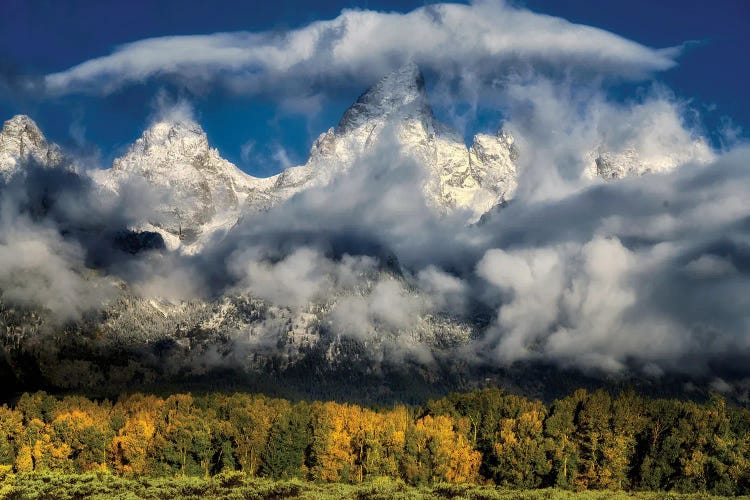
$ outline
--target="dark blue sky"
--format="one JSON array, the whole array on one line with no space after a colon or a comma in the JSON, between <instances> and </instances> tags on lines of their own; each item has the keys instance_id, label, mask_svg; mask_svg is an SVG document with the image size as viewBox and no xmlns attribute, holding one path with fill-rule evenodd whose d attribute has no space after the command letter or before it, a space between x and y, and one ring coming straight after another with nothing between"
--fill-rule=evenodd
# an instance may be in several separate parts
<instances>
[{"instance_id":1,"label":"dark blue sky","mask_svg":"<svg viewBox=\"0 0 750 500\"><path fill-rule=\"evenodd\" d=\"M153 98L164 83L132 85L105 97L73 95L54 99L41 99L14 91L14 83L25 77L63 70L88 59L109 54L116 45L154 36L204 34L224 31L288 29L317 20L333 18L345 7L406 11L431 2L415 1L323 1L277 0L270 2L223 0L208 2L193 0L133 1L103 1L3 0L0 4L0 83L0 118L5 119L18 112L32 115L51 139L72 147L76 133L82 131L90 147L99 148L107 162L137 137L153 109ZM750 82L750 69L747 63L750 46L750 2L743 0L686 1L620 0L529 0L515 3L529 9L601 28L651 47L671 47L690 40L699 41L680 57L678 67L656 76L700 111L707 130L714 131L729 118L744 129L750 128L750 100L746 97ZM261 98L230 96L217 90L191 99L212 143L229 159L246 168L240 158L240 146L252 138L269 149L276 144L286 147L296 161L303 161L311 140L329 126L334 125L343 110L357 97L358 90L345 91L309 122L304 117L279 114L274 104ZM495 128L495 123L477 123L476 128ZM250 173L268 174L270 167Z\"/></svg>"}]
</instances>

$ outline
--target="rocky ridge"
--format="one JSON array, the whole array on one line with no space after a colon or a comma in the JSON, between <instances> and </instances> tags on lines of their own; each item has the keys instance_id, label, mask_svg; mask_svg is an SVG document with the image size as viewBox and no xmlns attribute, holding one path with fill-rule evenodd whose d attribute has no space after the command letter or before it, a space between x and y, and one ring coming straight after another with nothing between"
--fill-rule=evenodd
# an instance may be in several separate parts
<instances>
[{"instance_id":1,"label":"rocky ridge","mask_svg":"<svg viewBox=\"0 0 750 500\"><path fill-rule=\"evenodd\" d=\"M127 183L142 182L148 186L155 199L153 214L137 229L158 231L172 250L181 247L191 253L200 249L205 240L217 231L226 231L235 224L248 200L267 187L270 181L249 176L221 157L216 149L210 147L205 133L199 125L191 120L177 121L158 121L150 126L128 150L125 155L115 160L111 169L95 172L93 177L101 186L116 193Z\"/></svg>"},{"instance_id":2,"label":"rocky ridge","mask_svg":"<svg viewBox=\"0 0 750 500\"><path fill-rule=\"evenodd\" d=\"M518 153L509 134L501 130L497 135L478 134L468 149L461 135L435 119L426 94L423 75L416 65L410 64L385 77L364 93L343 115L338 125L321 134L312 146L308 162L304 165L290 168L278 175L268 195L281 201L309 187L326 185L352 167L355 161L376 148L381 140L391 140L402 155L415 159L426 171L424 190L427 202L442 213L458 209L467 211L472 222L502 200L511 198L516 185L516 162Z\"/></svg>"},{"instance_id":3,"label":"rocky ridge","mask_svg":"<svg viewBox=\"0 0 750 500\"><path fill-rule=\"evenodd\" d=\"M460 134L441 123L434 117L425 88L424 76L416 65L408 64L383 78L364 93L343 115L337 126L321 134L314 142L307 162L267 178L253 178L222 157L210 144L200 125L191 119L165 119L154 122L122 157L116 159L110 169L92 172L92 177L101 188L117 193L131 182L148 188L153 211L134 230L160 232L168 248L186 253L197 253L209 240L226 232L247 212L265 211L307 189L327 185L350 170L354 164L386 141L402 155L413 159L424 168L424 193L427 203L440 213L464 211L468 223L476 222L483 214L513 198L517 183L519 151L512 135L502 129L496 134L477 134L468 148ZM667 171L689 161L707 161L712 155L704 141L697 139L689 150L670 156L649 154L630 148L620 151L598 151L588 155L591 166L584 173L585 177L610 180L653 172ZM47 141L31 118L19 115L6 122L0 134L0 173L7 180L24 161L32 160L44 167L65 162L60 147Z\"/></svg>"},{"instance_id":4,"label":"rocky ridge","mask_svg":"<svg viewBox=\"0 0 750 500\"><path fill-rule=\"evenodd\" d=\"M61 164L65 159L59 146L48 143L43 133L32 119L24 115L17 115L5 122L0 133L0 174L6 180L16 173L21 166L29 162L45 167Z\"/></svg>"}]
</instances>

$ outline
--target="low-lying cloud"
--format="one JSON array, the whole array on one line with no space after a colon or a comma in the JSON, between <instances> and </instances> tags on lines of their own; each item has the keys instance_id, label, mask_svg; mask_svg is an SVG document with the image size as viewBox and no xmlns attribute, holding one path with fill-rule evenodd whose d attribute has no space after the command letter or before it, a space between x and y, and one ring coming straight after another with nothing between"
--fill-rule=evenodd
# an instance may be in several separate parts
<instances>
[{"instance_id":1,"label":"low-lying cloud","mask_svg":"<svg viewBox=\"0 0 750 500\"><path fill-rule=\"evenodd\" d=\"M449 318L458 325L470 324L477 309L492 311L488 326L477 327L457 354L476 365L509 366L518 361L539 361L601 372L686 373L732 380L748 374L742 364L750 355L747 337L750 259L747 204L750 149L742 147L672 171L608 182L560 175L570 157L553 145L522 153L544 163L528 164L520 179L519 196L475 225L466 226L462 214L438 215L421 194L425 171L414 159L401 155L391 133L384 131L380 144L326 186L310 188L266 212L247 214L224 238L212 242L195 257L161 250L129 253L116 244L118 235L148 208L148 189L125 189L114 199L99 192L91 181L62 169L29 168L4 186L0 283L5 303L44 308L62 320L74 320L89 310L101 308L117 295L116 280L124 280L135 294L172 300L212 300L225 295L248 295L301 314L317 303L332 334L369 345L374 356L430 364L436 360L425 339L433 333L425 317ZM590 124L563 128L563 142L611 132L596 118L612 112L601 103L588 108ZM661 113L675 113L658 102L651 108L639 104L621 115L635 123L658 121ZM283 326L270 320L244 349L271 349ZM512 114L517 132L548 117L533 114L567 113L565 106L540 105L536 100L525 123ZM553 196L534 195L542 172L548 172L562 189ZM527 134L521 142L528 148L550 136ZM665 134L693 140L682 128ZM614 130L627 130L631 123L618 123ZM675 146L668 142L661 153Z\"/></svg>"},{"instance_id":2,"label":"low-lying cloud","mask_svg":"<svg viewBox=\"0 0 750 500\"><path fill-rule=\"evenodd\" d=\"M750 150L741 147L704 166L686 166L668 174L654 174L593 187L560 200L511 205L487 223L497 239L479 262L476 272L502 294L494 326L487 331L484 341L493 349L490 356L502 362L533 358L616 371L629 367L705 373L722 369L722 360L733 359L724 369L736 370L736 359L748 359L746 299L739 291L750 285L745 262L748 210L740 206L748 191L747 176Z\"/></svg>"}]
</instances>

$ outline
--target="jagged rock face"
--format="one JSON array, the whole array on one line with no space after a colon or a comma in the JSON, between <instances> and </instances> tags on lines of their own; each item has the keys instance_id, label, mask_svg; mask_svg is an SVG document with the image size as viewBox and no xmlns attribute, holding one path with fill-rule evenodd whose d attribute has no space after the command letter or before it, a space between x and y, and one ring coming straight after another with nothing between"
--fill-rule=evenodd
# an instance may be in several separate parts
<instances>
[{"instance_id":1,"label":"jagged rock face","mask_svg":"<svg viewBox=\"0 0 750 500\"><path fill-rule=\"evenodd\" d=\"M411 118L422 120L431 118L432 112L426 97L424 85L424 78L418 67L413 64L408 64L399 70L386 76L370 89L360 96L356 102L344 113L337 127L337 134L342 135L355 131L363 126L372 125L374 121L386 119L397 113L400 118Z\"/></svg>"},{"instance_id":2,"label":"jagged rock face","mask_svg":"<svg viewBox=\"0 0 750 500\"><path fill-rule=\"evenodd\" d=\"M517 174L516 165L519 156L519 152L512 135L501 129L496 136L477 134L470 149L470 162L474 179L483 186L488 186L490 191L498 196L501 202L509 200L513 195L517 186Z\"/></svg>"},{"instance_id":3,"label":"jagged rock face","mask_svg":"<svg viewBox=\"0 0 750 500\"><path fill-rule=\"evenodd\" d=\"M0 174L6 179L13 175L23 163L31 161L41 166L48 167L63 163L64 159L59 147L53 144L49 144L35 122L25 115L17 115L4 123L0 135Z\"/></svg>"},{"instance_id":4,"label":"jagged rock face","mask_svg":"<svg viewBox=\"0 0 750 500\"><path fill-rule=\"evenodd\" d=\"M245 211L264 211L308 188L326 185L346 173L359 158L371 151L383 140L393 140L400 153L416 160L425 170L424 194L428 203L440 213L461 210L468 212L467 222L474 222L494 207L511 199L516 189L518 150L511 135L502 130L495 135L477 134L468 150L461 135L435 120L425 90L424 77L416 65L410 64L386 76L366 92L345 112L337 126L320 135L312 146L308 161L303 165L290 168L275 176L263 179L251 177L220 156L208 143L206 135L199 125L189 120L176 122L162 121L152 125L109 170L93 172L92 176L102 187L117 192L126 180L137 178L154 187L160 201L149 216L133 230L159 232L169 248L191 253L198 251L211 235L231 228ZM696 140L691 147L682 148L668 155L634 148L611 152L602 147L585 156L590 165L583 176L609 180L648 173L668 171L690 161L705 162L712 158L711 150L703 140ZM58 146L48 143L35 123L27 116L16 116L4 124L0 137L0 175L9 178L22 162L32 160L41 165L50 166L66 162Z\"/></svg>"},{"instance_id":5,"label":"jagged rock face","mask_svg":"<svg viewBox=\"0 0 750 500\"><path fill-rule=\"evenodd\" d=\"M111 170L96 173L95 178L99 183L117 192L123 183L136 179L144 181L154 188L159 202L152 216L146 222L163 234L173 247L177 245L189 246L197 243L201 235L230 227L237 221L241 207L261 188L265 187L263 180L251 177L220 156L217 150L210 147L205 133L198 124L190 121L176 122L158 122L152 125L129 149L125 155L115 160Z\"/></svg>"},{"instance_id":6,"label":"jagged rock face","mask_svg":"<svg viewBox=\"0 0 750 500\"><path fill-rule=\"evenodd\" d=\"M462 209L470 211L470 219L475 220L498 202L511 196L515 186L517 152L513 147L512 137L502 131L498 136L478 135L469 151L460 135L436 120L430 107L424 88L424 77L416 65L410 64L384 78L361 96L343 115L336 129L330 129L319 137L312 146L309 160L305 165L288 169L279 175L269 194L274 200L281 201L308 187L325 185L350 168L359 157L376 147L388 127L392 127L396 147L404 154L417 160L427 171L424 190L428 203L441 212Z\"/></svg>"}]
</instances>

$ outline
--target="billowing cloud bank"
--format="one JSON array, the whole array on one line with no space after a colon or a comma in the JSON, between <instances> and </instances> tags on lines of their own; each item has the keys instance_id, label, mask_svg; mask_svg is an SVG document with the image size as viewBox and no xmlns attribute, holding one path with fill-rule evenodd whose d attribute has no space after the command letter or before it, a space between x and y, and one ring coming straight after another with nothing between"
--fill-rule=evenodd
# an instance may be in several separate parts
<instances>
[{"instance_id":1,"label":"billowing cloud bank","mask_svg":"<svg viewBox=\"0 0 750 500\"><path fill-rule=\"evenodd\" d=\"M638 78L673 67L678 49L652 49L600 29L571 23L562 19L538 14L497 1L476 1L470 5L438 4L423 7L405 14L345 9L336 19L316 22L287 32L242 32L151 38L119 46L112 54L93 59L46 77L46 87L53 95L77 92L110 92L125 85L144 81L157 76L172 76L195 85L219 81L236 91L246 93L315 93L335 82L361 86L410 61L441 74L481 80L491 87L500 78L533 70L565 74Z\"/></svg>"},{"instance_id":2,"label":"billowing cloud bank","mask_svg":"<svg viewBox=\"0 0 750 500\"><path fill-rule=\"evenodd\" d=\"M62 197L43 213L33 213L17 194L29 191L31 184L12 183L4 190L0 282L5 303L44 306L63 319L73 319L116 295L113 284L90 269L94 267L125 280L141 294L180 300L208 299L228 293L249 294L290 310L304 310L310 303L330 304L329 326L340 336L368 343L386 342L389 347L379 354L432 363L432 354L413 334L425 314L467 322L477 307L492 311L490 324L454 353L473 363L505 367L521 359L612 372L633 371L651 376L666 372L732 378L749 376L750 264L748 209L750 148L737 148L707 165L687 165L675 171L591 186L557 199L535 201L515 200L476 226L465 227L460 219L435 215L419 195L417 165L384 150L362 160L351 173L325 188L313 188L269 212L248 216L224 238L192 257L156 251L132 255L89 234L120 222L106 206L89 201L85 220L65 203L71 188L58 191ZM275 325L268 324L263 349L273 349ZM49 173L36 174L33 182L42 182ZM142 208L144 199L130 200Z\"/></svg>"},{"instance_id":3,"label":"billowing cloud bank","mask_svg":"<svg viewBox=\"0 0 750 500\"><path fill-rule=\"evenodd\" d=\"M344 277L366 275L347 255L357 255L356 264L368 266L393 254L407 272L407 283L419 293L406 294L401 285L378 283L369 304L347 303L347 317L334 316L343 333L361 335L373 314L389 314L385 322L404 329L421 313L444 313L465 318L474 303L495 309L493 322L473 342L471 361L504 366L518 360L536 360L613 372L631 369L651 375L668 372L731 376L748 375L745 361L750 360L748 246L748 210L750 149L740 148L707 165L687 165L672 173L650 175L586 188L557 200L514 201L473 228L433 216L417 196L418 188L401 170L409 166L382 157L363 162L359 172L324 191L305 193L276 210L246 221L204 257L211 263L228 261L255 293L288 305L300 304L319 294L330 296ZM272 256L271 260L258 269L258 255Z\"/></svg>"}]
</instances>

